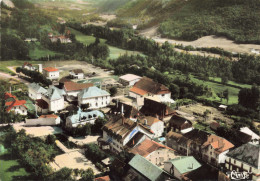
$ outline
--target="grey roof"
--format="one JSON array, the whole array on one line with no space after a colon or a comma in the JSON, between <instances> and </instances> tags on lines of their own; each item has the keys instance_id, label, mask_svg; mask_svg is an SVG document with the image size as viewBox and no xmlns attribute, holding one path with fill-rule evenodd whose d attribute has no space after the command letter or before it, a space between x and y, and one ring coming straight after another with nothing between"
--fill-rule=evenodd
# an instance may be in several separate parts
<instances>
[{"instance_id":1,"label":"grey roof","mask_svg":"<svg viewBox=\"0 0 260 181\"><path fill-rule=\"evenodd\" d=\"M162 169L155 165L150 162L143 157L137 154L137 155L134 156L129 163L129 165L140 173L145 177L152 181L159 180L158 178L161 178L164 171Z\"/></svg>"},{"instance_id":2,"label":"grey roof","mask_svg":"<svg viewBox=\"0 0 260 181\"><path fill-rule=\"evenodd\" d=\"M227 153L227 157L228 156L237 160L242 161L258 169L260 169L260 145L256 145L251 143L247 143Z\"/></svg>"},{"instance_id":3,"label":"grey roof","mask_svg":"<svg viewBox=\"0 0 260 181\"><path fill-rule=\"evenodd\" d=\"M97 97L104 96L108 96L110 95L107 91L100 89L96 87L90 87L86 89L85 89L80 92L78 96L81 98L86 98Z\"/></svg>"},{"instance_id":4,"label":"grey roof","mask_svg":"<svg viewBox=\"0 0 260 181\"><path fill-rule=\"evenodd\" d=\"M63 95L64 95L66 94L64 90L62 89L60 89L54 86L50 86L48 90L47 89L47 93L44 94L51 100L61 99Z\"/></svg>"},{"instance_id":5,"label":"grey roof","mask_svg":"<svg viewBox=\"0 0 260 181\"><path fill-rule=\"evenodd\" d=\"M34 83L29 84L28 87L32 89L36 92L39 93L43 93L43 94L47 93L47 90L39 85L39 84L34 82Z\"/></svg>"},{"instance_id":6,"label":"grey roof","mask_svg":"<svg viewBox=\"0 0 260 181\"><path fill-rule=\"evenodd\" d=\"M76 112L78 113L68 117L68 119L70 119L72 124L73 124L77 123L82 122L80 121L84 119L85 122L85 120L89 120L91 119L100 117L103 118L104 116L105 115L101 112L97 110L92 111L88 112L81 112L83 111L79 108L80 109Z\"/></svg>"}]
</instances>

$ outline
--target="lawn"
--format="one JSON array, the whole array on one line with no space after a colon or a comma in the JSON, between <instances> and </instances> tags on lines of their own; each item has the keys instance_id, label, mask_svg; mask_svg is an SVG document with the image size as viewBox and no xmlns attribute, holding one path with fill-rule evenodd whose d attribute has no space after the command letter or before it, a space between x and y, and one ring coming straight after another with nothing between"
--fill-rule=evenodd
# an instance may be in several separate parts
<instances>
[{"instance_id":1,"label":"lawn","mask_svg":"<svg viewBox=\"0 0 260 181\"><path fill-rule=\"evenodd\" d=\"M17 159L14 158L7 150L5 153L0 154L0 180L4 181L21 180L25 180L29 179L29 175L30 175L19 163Z\"/></svg>"},{"instance_id":2,"label":"lawn","mask_svg":"<svg viewBox=\"0 0 260 181\"><path fill-rule=\"evenodd\" d=\"M196 78L195 77L191 77L192 81L196 82L197 83L206 85L212 89L214 91L215 95L212 97L207 98L209 97L202 96L202 98L213 101L217 101L223 104L227 104L229 105L232 104L237 104L238 102L238 94L240 90L241 89L231 86L233 85L243 87L250 87L250 85L247 85L236 83L230 81L229 80L228 85L224 85L220 83L208 81L204 81ZM227 102L224 98L222 101L222 103L220 98L216 96L216 94L221 92L225 91L227 88L229 92L229 99L228 103ZM216 81L219 79L215 78L215 82Z\"/></svg>"},{"instance_id":3,"label":"lawn","mask_svg":"<svg viewBox=\"0 0 260 181\"><path fill-rule=\"evenodd\" d=\"M110 52L109 58L114 59L118 58L120 56L125 54L132 55L136 55L138 54L143 55L143 54L137 51L131 51L122 49L112 46L108 45ZM94 43L96 38L93 36L89 36L82 33L74 29L70 28L71 33L76 35L76 40L86 45L88 45L92 43ZM100 39L100 42L106 44L106 40L104 39Z\"/></svg>"},{"instance_id":4,"label":"lawn","mask_svg":"<svg viewBox=\"0 0 260 181\"><path fill-rule=\"evenodd\" d=\"M40 43L41 42L37 42L35 43L30 43L29 48L30 46L29 53L29 57L32 59L38 59L42 57L52 56L56 55L57 53L57 55L61 54L47 49L41 46Z\"/></svg>"},{"instance_id":5,"label":"lawn","mask_svg":"<svg viewBox=\"0 0 260 181\"><path fill-rule=\"evenodd\" d=\"M10 73L8 74L14 73L7 68L9 66L22 66L25 61L26 63L26 60L7 60L5 61L0 61L0 72L1 72ZM42 61L34 61L28 60L29 63L34 64L40 64L44 62Z\"/></svg>"}]
</instances>

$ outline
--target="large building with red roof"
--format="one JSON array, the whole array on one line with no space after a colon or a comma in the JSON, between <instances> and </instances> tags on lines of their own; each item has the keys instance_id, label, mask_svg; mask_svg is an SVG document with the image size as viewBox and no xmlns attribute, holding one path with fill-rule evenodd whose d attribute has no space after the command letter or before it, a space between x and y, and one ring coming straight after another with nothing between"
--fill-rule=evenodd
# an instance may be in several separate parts
<instances>
[{"instance_id":1,"label":"large building with red roof","mask_svg":"<svg viewBox=\"0 0 260 181\"><path fill-rule=\"evenodd\" d=\"M142 106L144 102L144 98L148 98L158 102L167 102L174 103L174 100L171 99L171 93L169 89L164 85L156 82L149 78L145 77L144 77L137 82L136 82L129 92L129 96L135 98L138 104L138 106Z\"/></svg>"},{"instance_id":2,"label":"large building with red roof","mask_svg":"<svg viewBox=\"0 0 260 181\"><path fill-rule=\"evenodd\" d=\"M51 67L47 67L43 69L43 75L47 77L45 78L51 79L52 80L60 78L59 77L59 70L57 68Z\"/></svg>"}]
</instances>

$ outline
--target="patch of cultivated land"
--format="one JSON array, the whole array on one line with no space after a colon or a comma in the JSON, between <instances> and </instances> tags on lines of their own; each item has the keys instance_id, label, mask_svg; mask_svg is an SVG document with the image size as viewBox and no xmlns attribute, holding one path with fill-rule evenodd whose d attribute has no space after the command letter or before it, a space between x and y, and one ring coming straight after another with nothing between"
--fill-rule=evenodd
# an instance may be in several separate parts
<instances>
[{"instance_id":1,"label":"patch of cultivated land","mask_svg":"<svg viewBox=\"0 0 260 181\"><path fill-rule=\"evenodd\" d=\"M260 49L260 45L252 44L238 44L233 41L228 39L224 37L219 37L215 36L211 35L213 36L206 36L198 39L194 41L184 41L169 39L166 38L152 37L152 39L159 43L163 43L167 41L172 44L181 44L185 46L202 47L208 47L206 48L214 47L218 47L230 52L244 53L248 53L251 54L251 49Z\"/></svg>"}]
</instances>

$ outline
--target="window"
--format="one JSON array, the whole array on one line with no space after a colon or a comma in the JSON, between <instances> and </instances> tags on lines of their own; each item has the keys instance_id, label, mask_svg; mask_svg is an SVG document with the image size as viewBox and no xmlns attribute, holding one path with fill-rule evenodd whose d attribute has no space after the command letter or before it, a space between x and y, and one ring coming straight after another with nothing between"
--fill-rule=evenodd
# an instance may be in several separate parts
<instances>
[{"instance_id":1,"label":"window","mask_svg":"<svg viewBox=\"0 0 260 181\"><path fill-rule=\"evenodd\" d=\"M96 103L96 107L98 107L98 103Z\"/></svg>"},{"instance_id":2,"label":"window","mask_svg":"<svg viewBox=\"0 0 260 181\"><path fill-rule=\"evenodd\" d=\"M212 152L210 152L210 155L212 155Z\"/></svg>"},{"instance_id":3,"label":"window","mask_svg":"<svg viewBox=\"0 0 260 181\"><path fill-rule=\"evenodd\" d=\"M234 158L234 164L236 164L236 160Z\"/></svg>"}]
</instances>

